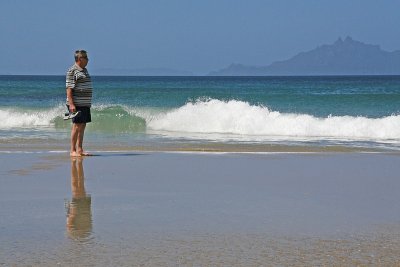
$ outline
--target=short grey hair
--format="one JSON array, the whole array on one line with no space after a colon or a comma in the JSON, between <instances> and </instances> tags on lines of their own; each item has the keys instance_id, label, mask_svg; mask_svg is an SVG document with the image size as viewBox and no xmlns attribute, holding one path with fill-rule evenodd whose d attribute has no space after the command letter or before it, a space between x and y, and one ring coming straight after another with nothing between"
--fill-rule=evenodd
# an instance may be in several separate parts
<instances>
[{"instance_id":1,"label":"short grey hair","mask_svg":"<svg viewBox=\"0 0 400 267\"><path fill-rule=\"evenodd\" d=\"M75 62L78 61L79 58L83 57L87 57L87 52L84 50L76 50L75 53Z\"/></svg>"}]
</instances>

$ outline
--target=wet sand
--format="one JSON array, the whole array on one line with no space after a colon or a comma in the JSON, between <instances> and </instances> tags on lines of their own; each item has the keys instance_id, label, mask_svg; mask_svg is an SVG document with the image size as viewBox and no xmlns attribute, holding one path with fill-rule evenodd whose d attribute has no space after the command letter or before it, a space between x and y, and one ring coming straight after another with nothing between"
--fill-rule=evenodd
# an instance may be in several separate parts
<instances>
[{"instance_id":1,"label":"wet sand","mask_svg":"<svg viewBox=\"0 0 400 267\"><path fill-rule=\"evenodd\" d=\"M313 265L344 266L395 266L400 264L400 158L399 154L379 153L327 153L291 154L283 153L265 154L138 152L114 153L101 153L97 156L72 161L65 153L15 153L0 153L0 266L271 266L282 265L308 266Z\"/></svg>"}]
</instances>

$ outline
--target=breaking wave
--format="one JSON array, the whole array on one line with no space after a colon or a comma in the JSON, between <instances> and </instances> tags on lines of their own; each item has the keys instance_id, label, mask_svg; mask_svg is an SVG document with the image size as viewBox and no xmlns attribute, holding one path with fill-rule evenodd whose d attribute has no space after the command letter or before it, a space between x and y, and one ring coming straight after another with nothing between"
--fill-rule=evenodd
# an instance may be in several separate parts
<instances>
[{"instance_id":1,"label":"breaking wave","mask_svg":"<svg viewBox=\"0 0 400 267\"><path fill-rule=\"evenodd\" d=\"M4 129L29 127L52 126L53 124L53 120L60 115L66 110L60 106L54 108L42 110L26 110L18 108L4 108L0 109L0 129Z\"/></svg>"},{"instance_id":2,"label":"breaking wave","mask_svg":"<svg viewBox=\"0 0 400 267\"><path fill-rule=\"evenodd\" d=\"M318 117L307 114L283 113L271 110L265 106L257 105L252 105L246 102L236 100L224 101L213 99L189 102L179 108L171 109L130 107L118 105L100 105L92 107L92 121L88 129L102 132L125 133L148 132L177 133L184 136L193 136L193 134L200 134L204 136L215 134L230 135L239 135L243 138L254 136L261 136L265 139L279 137L291 139L295 137L304 138L334 138L346 140L350 139L363 140L400 140L400 115L395 115L378 118L347 116L338 116ZM0 130L24 128L36 128L49 127L66 129L70 127L70 121L64 122L61 117L65 110L65 106L61 105L56 107L42 110L26 110L14 108L0 108Z\"/></svg>"},{"instance_id":3,"label":"breaking wave","mask_svg":"<svg viewBox=\"0 0 400 267\"><path fill-rule=\"evenodd\" d=\"M265 106L251 105L246 102L233 100L229 101L223 101L212 99L207 101L200 101L188 103L181 107L166 113L148 122L147 127L154 130L177 132L200 133L210 133L267 136L298 137L325 137L351 139L353 138L370 140L379 139L400 139L400 115L395 115L379 118L356 117L350 116L332 116L321 118L306 114L282 113L276 111L272 111Z\"/></svg>"}]
</instances>

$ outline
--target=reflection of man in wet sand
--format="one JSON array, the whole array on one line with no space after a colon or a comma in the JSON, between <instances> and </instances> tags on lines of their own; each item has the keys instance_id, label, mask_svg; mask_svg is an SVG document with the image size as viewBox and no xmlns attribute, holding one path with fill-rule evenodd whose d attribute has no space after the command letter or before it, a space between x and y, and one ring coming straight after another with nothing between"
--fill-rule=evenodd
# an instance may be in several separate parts
<instances>
[{"instance_id":1,"label":"reflection of man in wet sand","mask_svg":"<svg viewBox=\"0 0 400 267\"><path fill-rule=\"evenodd\" d=\"M86 194L84 183L83 160L82 158L71 158L71 182L72 200L67 202L67 226L66 224L68 235L72 238L85 238L91 235L92 227L91 200L90 195Z\"/></svg>"}]
</instances>

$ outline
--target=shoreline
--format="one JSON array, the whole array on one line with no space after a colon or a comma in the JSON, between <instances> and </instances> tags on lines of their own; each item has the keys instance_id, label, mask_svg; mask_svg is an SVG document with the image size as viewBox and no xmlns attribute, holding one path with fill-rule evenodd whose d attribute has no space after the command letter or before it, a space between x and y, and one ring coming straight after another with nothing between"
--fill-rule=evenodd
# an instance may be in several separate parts
<instances>
[{"instance_id":1,"label":"shoreline","mask_svg":"<svg viewBox=\"0 0 400 267\"><path fill-rule=\"evenodd\" d=\"M138 142L134 144L123 142L118 143L106 144L96 142L88 141L85 145L86 150L97 153L116 152L151 152L155 153L160 152L183 152L238 153L330 153L385 153L400 154L400 150L396 147L374 147L360 146L338 145L306 144L308 143L290 144L268 144L246 143L212 142L191 142L187 141L173 142ZM17 143L14 141L8 142L0 141L0 153L9 153L25 151L26 152L56 152L60 153L68 151L68 140L56 141L50 141L46 143L42 140L31 143L28 139Z\"/></svg>"}]
</instances>

